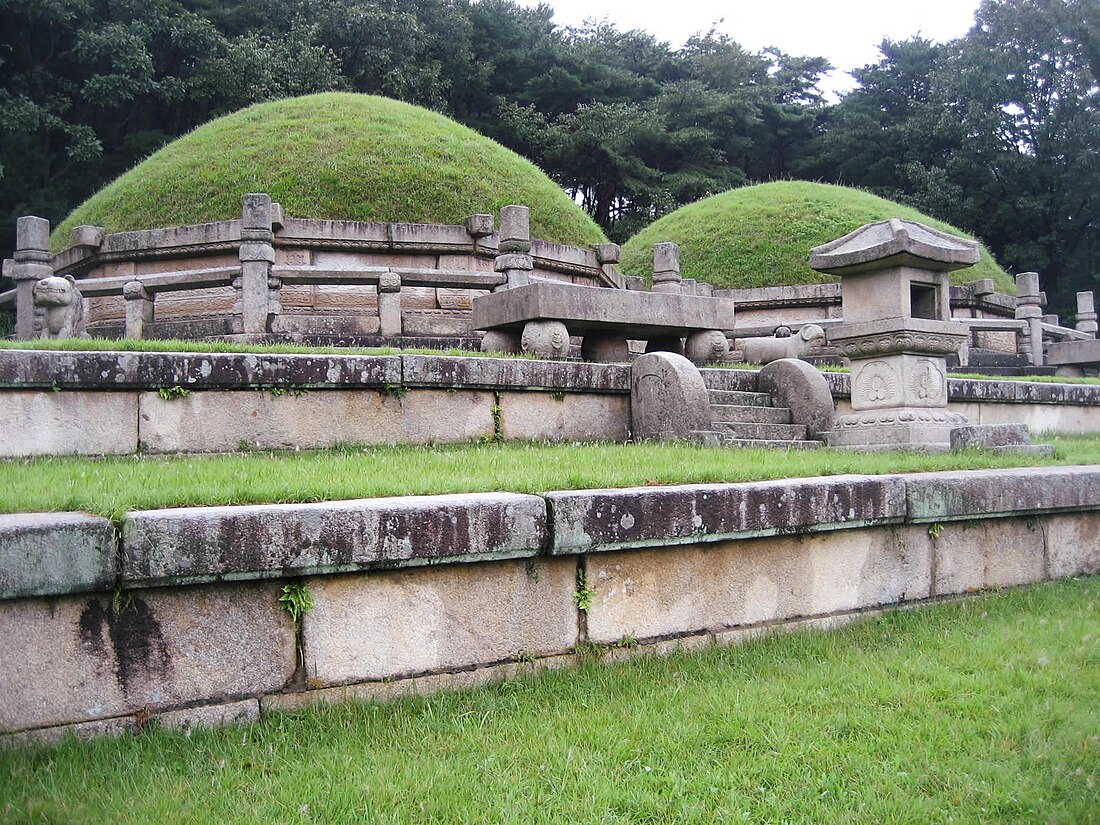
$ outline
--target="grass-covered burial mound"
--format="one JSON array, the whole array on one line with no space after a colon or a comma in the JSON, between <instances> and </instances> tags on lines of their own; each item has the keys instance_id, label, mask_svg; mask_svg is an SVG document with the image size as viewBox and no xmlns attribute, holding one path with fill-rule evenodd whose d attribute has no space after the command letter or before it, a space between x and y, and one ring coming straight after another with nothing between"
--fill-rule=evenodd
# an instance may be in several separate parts
<instances>
[{"instance_id":1,"label":"grass-covered burial mound","mask_svg":"<svg viewBox=\"0 0 1100 825\"><path fill-rule=\"evenodd\" d=\"M667 240L680 244L682 276L708 282L720 288L745 288L826 282L839 279L813 271L809 266L809 249L839 237L864 224L894 217L917 221L954 234L967 235L954 227L926 216L913 209L860 190L838 186L806 182L774 182L730 190L683 207L656 221L629 240L623 247L622 266L630 274L649 276L652 272L652 245ZM1016 294L1012 278L1000 268L983 245L979 264L951 274L955 284L986 277L995 279L998 291Z\"/></svg>"},{"instance_id":2,"label":"grass-covered burial mound","mask_svg":"<svg viewBox=\"0 0 1100 825\"><path fill-rule=\"evenodd\" d=\"M256 105L208 123L166 146L85 201L54 232L55 249L68 245L70 228L86 223L117 231L209 222L239 217L244 192L266 192L283 205L287 217L426 223L460 223L471 213L495 213L504 205L518 203L530 206L533 237L580 246L604 241L602 230L536 166L495 142L443 116L415 106L379 97L345 93L328 93Z\"/></svg>"}]
</instances>

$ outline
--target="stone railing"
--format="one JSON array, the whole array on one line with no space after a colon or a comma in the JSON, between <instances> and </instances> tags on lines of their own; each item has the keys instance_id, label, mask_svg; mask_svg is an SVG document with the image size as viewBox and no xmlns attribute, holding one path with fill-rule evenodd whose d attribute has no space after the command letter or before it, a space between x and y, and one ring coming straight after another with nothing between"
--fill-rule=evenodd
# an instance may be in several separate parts
<instances>
[{"instance_id":1,"label":"stone railing","mask_svg":"<svg viewBox=\"0 0 1100 825\"><path fill-rule=\"evenodd\" d=\"M528 208L510 205L501 210L499 231L491 214L470 215L462 225L383 223L288 218L267 194L250 194L243 197L241 219L196 225L106 234L96 226L75 227L70 247L50 255L48 222L37 217L20 218L15 259L5 262L4 273L17 283L5 300L16 304L18 340L36 336L33 284L52 275L71 277L86 300L87 332L99 336L199 338L214 335L266 335L327 337L470 336L468 313L474 295L539 278L599 287L624 288L628 285L617 269L619 247L611 243L584 249L530 238Z\"/></svg>"}]
</instances>

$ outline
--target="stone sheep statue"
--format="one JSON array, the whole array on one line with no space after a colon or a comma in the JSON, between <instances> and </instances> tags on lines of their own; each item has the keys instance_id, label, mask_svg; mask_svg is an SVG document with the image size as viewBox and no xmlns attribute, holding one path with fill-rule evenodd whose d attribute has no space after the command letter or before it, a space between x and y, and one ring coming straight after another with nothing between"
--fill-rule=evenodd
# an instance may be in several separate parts
<instances>
[{"instance_id":1,"label":"stone sheep statue","mask_svg":"<svg viewBox=\"0 0 1100 825\"><path fill-rule=\"evenodd\" d=\"M35 307L35 325L39 332L39 337L55 339L88 337L85 332L83 298L72 276L51 276L37 281L33 288L33 299Z\"/></svg>"},{"instance_id":2,"label":"stone sheep statue","mask_svg":"<svg viewBox=\"0 0 1100 825\"><path fill-rule=\"evenodd\" d=\"M742 351L746 362L764 364L784 358L803 358L811 347L824 342L826 335L822 327L815 324L806 324L797 334L791 335L788 328L782 327L777 330L775 336L770 338L743 338Z\"/></svg>"}]
</instances>

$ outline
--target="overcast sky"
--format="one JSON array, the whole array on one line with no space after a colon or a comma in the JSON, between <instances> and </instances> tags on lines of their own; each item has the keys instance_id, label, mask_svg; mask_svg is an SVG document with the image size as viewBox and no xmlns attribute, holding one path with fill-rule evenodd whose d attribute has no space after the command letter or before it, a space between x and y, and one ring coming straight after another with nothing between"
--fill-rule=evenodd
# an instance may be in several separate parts
<instances>
[{"instance_id":1,"label":"overcast sky","mask_svg":"<svg viewBox=\"0 0 1100 825\"><path fill-rule=\"evenodd\" d=\"M878 60L877 44L884 38L900 40L917 34L940 43L963 35L970 28L979 0L752 0L673 0L664 3L653 0L543 0L555 9L554 22L563 25L578 25L588 18L611 20L622 30L643 29L679 48L695 31L705 31L713 25L752 52L772 45L790 54L824 56L840 71L827 84L827 88L850 89L851 81L843 72ZM536 6L539 0L520 0L525 5Z\"/></svg>"}]
</instances>

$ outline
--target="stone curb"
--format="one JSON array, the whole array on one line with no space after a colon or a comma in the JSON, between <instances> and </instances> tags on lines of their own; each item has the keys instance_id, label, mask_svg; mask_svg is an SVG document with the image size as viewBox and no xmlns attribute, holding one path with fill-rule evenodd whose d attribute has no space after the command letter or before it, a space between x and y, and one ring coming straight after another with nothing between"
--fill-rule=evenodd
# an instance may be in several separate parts
<instances>
[{"instance_id":1,"label":"stone curb","mask_svg":"<svg viewBox=\"0 0 1100 825\"><path fill-rule=\"evenodd\" d=\"M630 367L625 365L515 359L407 355L402 357L403 377L405 386L449 386L508 390L537 389L585 392L630 393Z\"/></svg>"},{"instance_id":2,"label":"stone curb","mask_svg":"<svg viewBox=\"0 0 1100 825\"><path fill-rule=\"evenodd\" d=\"M308 504L284 504L155 510L129 513L124 524L122 576L128 587L338 572L449 561L482 560L536 556L546 541L546 509L539 496L501 493L380 498Z\"/></svg>"},{"instance_id":3,"label":"stone curb","mask_svg":"<svg viewBox=\"0 0 1100 825\"><path fill-rule=\"evenodd\" d=\"M547 493L546 497L552 526L550 554L571 554L653 546L664 546L855 527L876 524L901 523L905 517L905 488L902 476L846 476L731 484L711 484Z\"/></svg>"},{"instance_id":4,"label":"stone curb","mask_svg":"<svg viewBox=\"0 0 1100 825\"><path fill-rule=\"evenodd\" d=\"M133 390L178 387L197 389L254 389L258 387L381 387L401 384L401 359L397 356L271 354L173 353L20 350L0 350L0 387L15 389Z\"/></svg>"},{"instance_id":5,"label":"stone curb","mask_svg":"<svg viewBox=\"0 0 1100 825\"><path fill-rule=\"evenodd\" d=\"M871 476L856 475L734 484L716 484L550 492L541 496L503 493L402 497L318 503L182 508L128 513L117 557L115 528L105 519L73 513L0 515L0 599L109 591L117 581L126 588L337 573L445 563L574 554L817 532L879 524L922 523L1100 509L1100 465Z\"/></svg>"},{"instance_id":6,"label":"stone curb","mask_svg":"<svg viewBox=\"0 0 1100 825\"><path fill-rule=\"evenodd\" d=\"M910 475L905 477L907 522L914 523L973 519L977 517L1000 517L1072 510L1100 510L1100 466L1086 466L1017 468L1010 471L954 471Z\"/></svg>"},{"instance_id":7,"label":"stone curb","mask_svg":"<svg viewBox=\"0 0 1100 825\"><path fill-rule=\"evenodd\" d=\"M1100 406L1100 386L1084 384L1064 384L1010 380L983 380L948 377L948 397L950 402L983 402L1080 405L1085 406ZM850 373L823 372L824 376L834 398L850 398Z\"/></svg>"},{"instance_id":8,"label":"stone curb","mask_svg":"<svg viewBox=\"0 0 1100 825\"><path fill-rule=\"evenodd\" d=\"M113 586L115 575L115 530L107 519L74 513L41 513L31 514L0 515L0 600L30 596L49 596L88 591L107 590Z\"/></svg>"}]
</instances>

